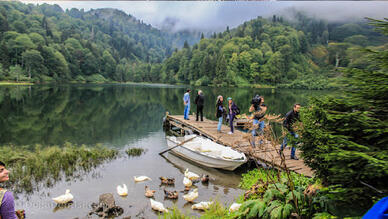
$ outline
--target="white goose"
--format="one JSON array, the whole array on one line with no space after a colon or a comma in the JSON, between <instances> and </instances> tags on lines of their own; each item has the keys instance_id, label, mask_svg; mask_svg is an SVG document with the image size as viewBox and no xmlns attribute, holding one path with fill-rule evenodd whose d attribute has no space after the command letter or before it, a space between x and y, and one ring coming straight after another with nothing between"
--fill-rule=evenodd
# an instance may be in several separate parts
<instances>
[{"instance_id":1,"label":"white goose","mask_svg":"<svg viewBox=\"0 0 388 219\"><path fill-rule=\"evenodd\" d=\"M139 177L134 176L134 178L135 182L139 182L147 180L151 180L152 179L146 176L137 176Z\"/></svg>"},{"instance_id":2,"label":"white goose","mask_svg":"<svg viewBox=\"0 0 388 219\"><path fill-rule=\"evenodd\" d=\"M117 187L117 193L121 196L127 196L128 194L128 190L126 184L123 184L123 186L119 185Z\"/></svg>"},{"instance_id":3,"label":"white goose","mask_svg":"<svg viewBox=\"0 0 388 219\"><path fill-rule=\"evenodd\" d=\"M191 180L196 180L200 178L200 177L199 175L192 172L189 172L189 171L187 168L184 173L185 177L186 177Z\"/></svg>"},{"instance_id":4,"label":"white goose","mask_svg":"<svg viewBox=\"0 0 388 219\"><path fill-rule=\"evenodd\" d=\"M192 186L192 181L189 179L185 177L184 176L183 183L185 186L186 187L188 187Z\"/></svg>"},{"instance_id":5,"label":"white goose","mask_svg":"<svg viewBox=\"0 0 388 219\"><path fill-rule=\"evenodd\" d=\"M65 204L73 200L73 198L74 198L72 194L71 194L69 189L67 189L64 195L61 195L52 199L55 203L60 204Z\"/></svg>"},{"instance_id":6,"label":"white goose","mask_svg":"<svg viewBox=\"0 0 388 219\"><path fill-rule=\"evenodd\" d=\"M165 208L163 204L152 199L150 199L150 201L152 209L158 211L168 213L168 210Z\"/></svg>"},{"instance_id":7,"label":"white goose","mask_svg":"<svg viewBox=\"0 0 388 219\"><path fill-rule=\"evenodd\" d=\"M201 202L193 205L192 204L192 209L195 210L195 209L200 210L205 210L209 208L211 204L212 206L213 202Z\"/></svg>"},{"instance_id":8,"label":"white goose","mask_svg":"<svg viewBox=\"0 0 388 219\"><path fill-rule=\"evenodd\" d=\"M195 189L191 192L185 195L183 195L183 197L186 201L191 202L193 202L197 197L198 199L199 193L198 195L198 190L197 188Z\"/></svg>"},{"instance_id":9,"label":"white goose","mask_svg":"<svg viewBox=\"0 0 388 219\"><path fill-rule=\"evenodd\" d=\"M229 210L231 213L236 211L240 209L239 208L241 207L241 204L235 203L234 203L230 206Z\"/></svg>"}]
</instances>

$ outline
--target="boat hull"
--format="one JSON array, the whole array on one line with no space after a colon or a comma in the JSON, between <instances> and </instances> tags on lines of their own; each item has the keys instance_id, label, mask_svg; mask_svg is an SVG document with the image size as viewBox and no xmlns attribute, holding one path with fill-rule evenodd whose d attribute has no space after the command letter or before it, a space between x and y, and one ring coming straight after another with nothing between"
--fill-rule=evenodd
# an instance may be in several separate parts
<instances>
[{"instance_id":1,"label":"boat hull","mask_svg":"<svg viewBox=\"0 0 388 219\"><path fill-rule=\"evenodd\" d=\"M234 170L243 164L246 163L247 160L244 155L245 160L233 160L219 159L207 156L203 154L185 147L183 145L175 148L171 150L171 152L183 158L187 159L191 161L207 167L222 169L230 171ZM177 145L176 143L168 139L167 142L168 147L171 148Z\"/></svg>"}]
</instances>

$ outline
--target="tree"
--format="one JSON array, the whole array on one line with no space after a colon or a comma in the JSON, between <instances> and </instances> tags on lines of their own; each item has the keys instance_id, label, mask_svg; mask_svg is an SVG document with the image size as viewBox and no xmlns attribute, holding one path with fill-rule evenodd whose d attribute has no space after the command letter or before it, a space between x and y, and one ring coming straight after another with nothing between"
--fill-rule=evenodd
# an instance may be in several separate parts
<instances>
[{"instance_id":1,"label":"tree","mask_svg":"<svg viewBox=\"0 0 388 219\"><path fill-rule=\"evenodd\" d=\"M2 80L5 76L5 72L2 64L0 62L0 80Z\"/></svg>"},{"instance_id":2,"label":"tree","mask_svg":"<svg viewBox=\"0 0 388 219\"><path fill-rule=\"evenodd\" d=\"M332 185L330 191L336 200L345 201L355 204L361 205L364 210L368 209L375 201L384 196L388 191L386 185L388 178L388 107L387 101L388 95L388 52L386 49L381 51L365 51L370 54L368 60L374 67L372 71L350 68L344 71L350 87L342 92L346 94L339 97L329 96L311 99L308 107L301 112L303 124L301 149L304 160L326 184ZM388 36L388 21L372 20L372 24L378 27L384 33Z\"/></svg>"},{"instance_id":3,"label":"tree","mask_svg":"<svg viewBox=\"0 0 388 219\"><path fill-rule=\"evenodd\" d=\"M188 49L190 49L190 47L186 39L184 42L184 44L183 48Z\"/></svg>"},{"instance_id":4,"label":"tree","mask_svg":"<svg viewBox=\"0 0 388 219\"><path fill-rule=\"evenodd\" d=\"M44 46L46 44L45 41L45 40L40 34L36 33L30 33L29 36L31 40L35 45L40 46Z\"/></svg>"},{"instance_id":5,"label":"tree","mask_svg":"<svg viewBox=\"0 0 388 219\"><path fill-rule=\"evenodd\" d=\"M9 53L11 57L11 62L14 63L22 64L22 61L20 57L23 52L30 49L35 49L36 45L32 42L28 35L24 34L14 34L11 32L6 32L5 38L7 38L7 35L13 35L14 39L9 39L8 41L7 48Z\"/></svg>"},{"instance_id":6,"label":"tree","mask_svg":"<svg viewBox=\"0 0 388 219\"><path fill-rule=\"evenodd\" d=\"M331 63L334 64L336 69L341 65L342 66L347 66L345 65L346 61L346 50L349 46L349 44L345 43L329 43L328 52L329 50L329 58Z\"/></svg>"},{"instance_id":7,"label":"tree","mask_svg":"<svg viewBox=\"0 0 388 219\"><path fill-rule=\"evenodd\" d=\"M10 66L9 73L10 78L17 81L18 82L22 77L23 79L24 73L23 75L23 70L20 65L15 65L17 66Z\"/></svg>"},{"instance_id":8,"label":"tree","mask_svg":"<svg viewBox=\"0 0 388 219\"><path fill-rule=\"evenodd\" d=\"M108 50L105 50L103 53L103 71L102 73L104 77L114 78L113 77L114 73L116 69L116 62Z\"/></svg>"},{"instance_id":9,"label":"tree","mask_svg":"<svg viewBox=\"0 0 388 219\"><path fill-rule=\"evenodd\" d=\"M218 85L222 85L225 79L227 72L227 64L225 56L221 55L218 59L217 61L215 73L214 84Z\"/></svg>"},{"instance_id":10,"label":"tree","mask_svg":"<svg viewBox=\"0 0 388 219\"><path fill-rule=\"evenodd\" d=\"M353 44L362 46L366 46L367 45L368 39L366 36L362 35L355 35L348 37L344 39L344 43L345 42Z\"/></svg>"},{"instance_id":11,"label":"tree","mask_svg":"<svg viewBox=\"0 0 388 219\"><path fill-rule=\"evenodd\" d=\"M39 73L46 74L47 70L43 64L43 58L40 53L39 51L35 50L31 49L33 50L28 50L24 52L23 51L22 57L24 61L24 65L26 70L28 74L28 77L30 80L33 75L38 75Z\"/></svg>"}]
</instances>

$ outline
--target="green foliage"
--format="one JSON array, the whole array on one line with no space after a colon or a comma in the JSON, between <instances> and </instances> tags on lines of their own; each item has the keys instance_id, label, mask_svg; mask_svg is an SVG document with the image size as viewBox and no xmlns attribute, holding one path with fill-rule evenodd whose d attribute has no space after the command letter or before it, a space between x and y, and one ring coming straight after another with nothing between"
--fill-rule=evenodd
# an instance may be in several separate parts
<instances>
[{"instance_id":1,"label":"green foliage","mask_svg":"<svg viewBox=\"0 0 388 219\"><path fill-rule=\"evenodd\" d=\"M187 83L191 82L196 85L206 85L203 78L210 79L207 83L218 86L250 86L250 84L267 83L271 84L288 81L286 79L294 79L298 77L296 70L300 71L300 75L311 72L312 65L310 63L307 53L303 52L299 42L303 40L304 35L299 33L293 28L285 24L274 24L263 18L257 18L242 25L231 31L227 31L222 34L222 38L215 37L207 39L202 39L198 46L194 46L190 51L185 49L176 52L164 62L163 74L172 76L175 75L175 82L182 82ZM180 72L188 72L188 76L184 78L179 76ZM304 65L304 68L296 69L290 66ZM275 40L270 40L270 36Z\"/></svg>"},{"instance_id":2,"label":"green foliage","mask_svg":"<svg viewBox=\"0 0 388 219\"><path fill-rule=\"evenodd\" d=\"M5 72L2 64L0 62L0 80L4 79L5 75Z\"/></svg>"},{"instance_id":3,"label":"green foliage","mask_svg":"<svg viewBox=\"0 0 388 219\"><path fill-rule=\"evenodd\" d=\"M285 172L280 172L273 170L255 169L243 175L240 186L245 189L249 189L245 196L240 198L239 202L243 202L238 214L240 218L289 218L292 213L300 215L303 218L309 218L316 212L327 211L330 202L326 195L327 188L322 188L319 180L312 178L308 178L295 173L289 173L289 175ZM243 198L247 198L247 193L251 193L254 191L255 194L251 194L245 202Z\"/></svg>"},{"instance_id":4,"label":"green foliage","mask_svg":"<svg viewBox=\"0 0 388 219\"><path fill-rule=\"evenodd\" d=\"M315 172L318 177L322 178L324 183L331 185L330 194L332 199L360 205L359 210L368 209L374 201L386 195L388 191L385 184L388 180L388 115L387 110L388 88L387 84L388 78L388 62L387 49L375 51L364 51L369 54L367 58L373 70L352 68L344 71L349 88L344 91L345 95L337 97L323 97L310 99L310 105L301 112L303 125L301 150L305 161ZM388 32L388 21L373 21L386 35Z\"/></svg>"},{"instance_id":5,"label":"green foliage","mask_svg":"<svg viewBox=\"0 0 388 219\"><path fill-rule=\"evenodd\" d=\"M105 76L103 76L99 74L92 74L94 75L87 76L86 75L85 80L90 83L103 83L109 81L103 77ZM80 79L79 77L78 79Z\"/></svg>"},{"instance_id":6,"label":"green foliage","mask_svg":"<svg viewBox=\"0 0 388 219\"><path fill-rule=\"evenodd\" d=\"M47 147L43 147L40 145L19 147L9 146L4 146L0 147L0 160L7 164L11 171L11 176L9 181L4 185L7 187L12 186L14 188L14 192L31 192L37 188L38 190L39 182L44 182L47 186L51 186L55 181L59 180L64 176L69 179L79 176L79 171L88 171L108 160L115 158L117 154L117 150L105 148L101 146L91 147L73 145L70 143L66 143L61 147L57 146Z\"/></svg>"},{"instance_id":7,"label":"green foliage","mask_svg":"<svg viewBox=\"0 0 388 219\"><path fill-rule=\"evenodd\" d=\"M169 212L168 213L164 213L162 217L161 215L157 218L172 219L190 219L194 217L187 216L183 213L181 211L177 206L174 206L173 209L169 209Z\"/></svg>"},{"instance_id":8,"label":"green foliage","mask_svg":"<svg viewBox=\"0 0 388 219\"><path fill-rule=\"evenodd\" d=\"M281 182L285 182L288 180L287 176L285 172L280 172L280 179L278 179L278 171L274 170L254 169L254 170L247 172L249 173L242 174L242 179L239 185L239 187L243 188L244 189L249 189L258 182L260 181L265 183L269 182L273 182L275 180L280 180ZM290 175L295 186L306 187L308 186L306 185L312 184L317 180L313 178L309 178L299 174L292 172L291 171Z\"/></svg>"},{"instance_id":9,"label":"green foliage","mask_svg":"<svg viewBox=\"0 0 388 219\"><path fill-rule=\"evenodd\" d=\"M8 78L12 80L14 80L18 82L19 81L27 81L30 79L28 78L24 75L24 73L22 69L19 65L15 65L17 66L11 66L9 70L9 76Z\"/></svg>"},{"instance_id":10,"label":"green foliage","mask_svg":"<svg viewBox=\"0 0 388 219\"><path fill-rule=\"evenodd\" d=\"M56 82L81 81L103 83L108 81L127 82L158 82L182 84L221 86L250 86L257 84L268 86L280 85L280 87L310 89L327 89L339 84L333 83L327 86L326 79L339 77L337 70L341 67L366 65L364 57L361 58L351 51L361 46L379 46L388 42L387 37L374 32L362 22L354 23L331 23L306 16L300 12L296 12L294 21L286 21L279 17L264 19L260 17L247 22L231 30L227 28L225 32L212 35L210 39L198 32L182 31L174 34L156 29L119 10L103 9L86 11L74 9L64 11L57 5L28 5L18 2L0 2L0 54L0 61L5 71L10 71L10 66L21 66L23 74L33 81L40 81L53 78ZM97 78L87 78L93 75L102 75L107 81Z\"/></svg>"},{"instance_id":11,"label":"green foliage","mask_svg":"<svg viewBox=\"0 0 388 219\"><path fill-rule=\"evenodd\" d=\"M158 30L121 11L113 9L101 9L88 11L73 9L64 11L57 5L44 4L40 5L28 5L18 2L0 2L0 51L2 55L0 62L8 72L10 66L20 65L25 75L37 81L51 78L57 81L70 81L78 76L86 77L95 74L99 74L110 80L129 81L133 76L134 68L121 68L121 72L116 72L116 66L121 59L126 64L140 67L144 63L159 63L173 52L173 48L182 47L185 40L187 43L186 47L199 40L199 33L185 32L169 33ZM139 77L139 81L157 81L159 78L147 77ZM150 74L150 69L145 70L141 68L135 70L142 70L141 74ZM93 78L90 82L96 82Z\"/></svg>"},{"instance_id":12,"label":"green foliage","mask_svg":"<svg viewBox=\"0 0 388 219\"><path fill-rule=\"evenodd\" d=\"M130 148L125 151L129 157L134 156L139 156L143 154L144 152L145 154L145 150L142 148Z\"/></svg>"}]
</instances>

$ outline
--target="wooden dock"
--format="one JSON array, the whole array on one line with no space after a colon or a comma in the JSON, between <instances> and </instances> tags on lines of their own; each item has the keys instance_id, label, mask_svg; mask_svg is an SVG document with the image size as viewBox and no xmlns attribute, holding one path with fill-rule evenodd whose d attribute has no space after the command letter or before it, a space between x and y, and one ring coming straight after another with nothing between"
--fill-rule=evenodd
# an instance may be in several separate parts
<instances>
[{"instance_id":1,"label":"wooden dock","mask_svg":"<svg viewBox=\"0 0 388 219\"><path fill-rule=\"evenodd\" d=\"M204 122L196 121L192 115L190 120L184 120L183 115L167 115L166 122L171 126L179 128L181 130L190 130L197 134L204 136L224 145L232 147L236 150L244 153L248 158L252 158L273 166L279 169L284 169L284 164L282 164L282 160L278 153L280 147L278 144L275 148L269 141L266 141L259 147L257 143L255 148L252 148L246 136L250 134L235 129L234 133L230 135L226 133L231 129L227 126L222 124L221 133L217 133L217 127L218 121L204 119ZM295 154L301 159L297 160L290 160L290 147L287 147L284 151L286 167L290 170L309 177L313 177L313 172L309 167L305 165L302 159L300 158L298 149Z\"/></svg>"}]
</instances>

